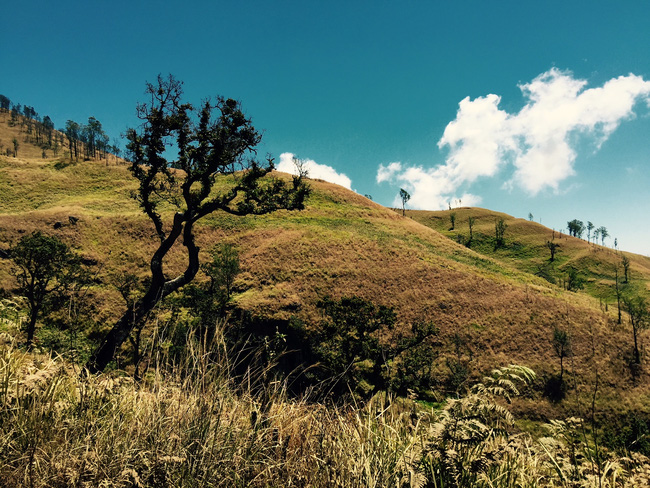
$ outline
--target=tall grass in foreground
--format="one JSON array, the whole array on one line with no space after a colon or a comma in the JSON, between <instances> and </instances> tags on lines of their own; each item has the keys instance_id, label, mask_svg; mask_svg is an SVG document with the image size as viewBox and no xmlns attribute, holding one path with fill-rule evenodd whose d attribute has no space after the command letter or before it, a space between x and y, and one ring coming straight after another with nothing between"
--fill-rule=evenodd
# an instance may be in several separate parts
<instances>
[{"instance_id":1,"label":"tall grass in foreground","mask_svg":"<svg viewBox=\"0 0 650 488\"><path fill-rule=\"evenodd\" d=\"M496 398L516 393L516 381L526 379L529 369L512 367L498 370L464 398L450 401L441 411L427 410L417 404L380 395L362 406L328 407L286 397L284 385L260 373L234 382L228 357L220 341L208 352L191 340L184 358L175 362L164 360L140 383L116 374L80 379L63 360L25 353L12 345L10 338L0 339L0 485L8 487L77 486L126 487L247 486L354 487L423 487L648 486L650 477L648 459L615 459L601 452L596 467L589 442L579 436L570 423L554 423L552 437L535 441L525 434L511 434L512 416Z\"/></svg>"}]
</instances>

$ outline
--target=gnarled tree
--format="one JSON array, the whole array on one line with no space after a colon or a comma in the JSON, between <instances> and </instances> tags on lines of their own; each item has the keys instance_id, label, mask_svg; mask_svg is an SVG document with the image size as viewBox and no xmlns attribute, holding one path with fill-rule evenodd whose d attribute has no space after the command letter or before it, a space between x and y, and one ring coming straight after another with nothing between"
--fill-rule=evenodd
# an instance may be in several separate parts
<instances>
[{"instance_id":1,"label":"gnarled tree","mask_svg":"<svg viewBox=\"0 0 650 488\"><path fill-rule=\"evenodd\" d=\"M135 326L143 321L159 301L193 280L200 268L199 249L195 241L194 226L200 219L216 211L223 211L234 215L265 214L280 209L302 209L310 190L301 176L294 176L292 183L266 176L273 170L273 161L269 158L265 166L255 160L255 148L262 138L241 110L240 102L218 97L214 103L209 100L203 102L198 109L182 101L182 83L170 76L166 78L159 76L156 84L147 83L146 92L150 100L137 106L137 115L143 122L141 129L130 129L126 132L132 161L130 171L139 182L136 197L143 211L153 223L160 244L150 261L151 277L147 291L116 323L90 358L86 368L92 373L103 371ZM170 278L164 272L165 257L180 237L186 250L188 261L186 269L177 276ZM176 209L168 218L160 205L165 203ZM218 177L229 184L215 186ZM167 160L170 154L176 155L176 160Z\"/></svg>"}]
</instances>

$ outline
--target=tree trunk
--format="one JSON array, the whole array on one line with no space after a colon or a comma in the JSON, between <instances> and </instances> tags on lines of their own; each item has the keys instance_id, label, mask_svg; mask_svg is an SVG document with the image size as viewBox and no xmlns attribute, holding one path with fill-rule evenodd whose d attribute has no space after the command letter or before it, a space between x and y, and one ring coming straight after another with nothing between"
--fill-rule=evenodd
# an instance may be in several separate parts
<instances>
[{"instance_id":1,"label":"tree trunk","mask_svg":"<svg viewBox=\"0 0 650 488\"><path fill-rule=\"evenodd\" d=\"M619 288L618 275L618 267L616 267L615 272L615 287L617 299L618 319L618 323L620 326L622 322L621 309L621 304L620 302L621 296Z\"/></svg>"},{"instance_id":2,"label":"tree trunk","mask_svg":"<svg viewBox=\"0 0 650 488\"><path fill-rule=\"evenodd\" d=\"M31 349L34 337L35 332L35 328L38 314L38 309L34 308L30 311L30 317L29 322L27 326L27 345L28 349Z\"/></svg>"},{"instance_id":3,"label":"tree trunk","mask_svg":"<svg viewBox=\"0 0 650 488\"><path fill-rule=\"evenodd\" d=\"M159 301L193 280L199 269L199 250L194 241L194 237L192 232L193 222L186 214L176 213L174 220L174 224L168 236L162 240L161 245L154 254L151 261L152 280L149 288L146 293L135 305L133 309L128 308L122 316L109 332L100 346L92 355L86 366L91 374L100 373L111 362L120 346L124 343L135 326L143 322ZM171 280L166 280L164 276L163 267L164 258L182 232L183 236L183 243L188 253L188 265L184 273Z\"/></svg>"},{"instance_id":4,"label":"tree trunk","mask_svg":"<svg viewBox=\"0 0 650 488\"><path fill-rule=\"evenodd\" d=\"M92 375L103 371L113 359L118 349L128 337L135 326L143 321L162 297L161 292L163 287L152 285L143 298L135 305L134 309L128 309L113 327L107 335L99 348L93 353L86 366L88 370Z\"/></svg>"}]
</instances>

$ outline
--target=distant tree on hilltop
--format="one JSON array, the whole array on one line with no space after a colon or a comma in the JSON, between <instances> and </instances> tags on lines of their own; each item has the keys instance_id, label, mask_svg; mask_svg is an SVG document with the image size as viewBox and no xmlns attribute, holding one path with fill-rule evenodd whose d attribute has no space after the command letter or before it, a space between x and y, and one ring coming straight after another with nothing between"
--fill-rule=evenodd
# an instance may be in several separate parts
<instances>
[{"instance_id":1,"label":"distant tree on hilltop","mask_svg":"<svg viewBox=\"0 0 650 488\"><path fill-rule=\"evenodd\" d=\"M34 108L26 105L24 105L23 108L23 113L26 118L36 120L40 120L38 116L38 114Z\"/></svg>"},{"instance_id":2,"label":"distant tree on hilltop","mask_svg":"<svg viewBox=\"0 0 650 488\"><path fill-rule=\"evenodd\" d=\"M400 189L400 198L402 202L403 217L404 215L405 217L405 207L406 203L410 200L411 196L406 190L402 189Z\"/></svg>"},{"instance_id":3,"label":"distant tree on hilltop","mask_svg":"<svg viewBox=\"0 0 650 488\"><path fill-rule=\"evenodd\" d=\"M601 226L597 231L600 236L601 240L601 243L604 247L604 241L609 235L608 231L605 226Z\"/></svg>"},{"instance_id":4,"label":"distant tree on hilltop","mask_svg":"<svg viewBox=\"0 0 650 488\"><path fill-rule=\"evenodd\" d=\"M89 117L87 125L83 126L82 134L85 145L84 144L86 158L95 158L98 143L103 132L101 123L94 117Z\"/></svg>"},{"instance_id":5,"label":"distant tree on hilltop","mask_svg":"<svg viewBox=\"0 0 650 488\"><path fill-rule=\"evenodd\" d=\"M12 122L15 123L22 112L22 106L19 102L18 104L13 104L11 110L11 114Z\"/></svg>"},{"instance_id":6,"label":"distant tree on hilltop","mask_svg":"<svg viewBox=\"0 0 650 488\"><path fill-rule=\"evenodd\" d=\"M81 129L80 125L76 122L72 120L67 120L66 125L64 131L68 140L68 143L70 151L70 159L72 159L74 153L74 159L78 160L80 141L81 133Z\"/></svg>"},{"instance_id":7,"label":"distant tree on hilltop","mask_svg":"<svg viewBox=\"0 0 650 488\"><path fill-rule=\"evenodd\" d=\"M3 95L0 95L0 108L4 110L9 110L10 106L11 106L11 102L9 98Z\"/></svg>"},{"instance_id":8,"label":"distant tree on hilltop","mask_svg":"<svg viewBox=\"0 0 650 488\"><path fill-rule=\"evenodd\" d=\"M111 151L113 155L117 158L120 158L121 156L120 140L114 136Z\"/></svg>"},{"instance_id":9,"label":"distant tree on hilltop","mask_svg":"<svg viewBox=\"0 0 650 488\"><path fill-rule=\"evenodd\" d=\"M54 124L49 116L45 116L42 121L42 125L45 136L47 140L48 147L52 147L53 143L53 136Z\"/></svg>"},{"instance_id":10,"label":"distant tree on hilltop","mask_svg":"<svg viewBox=\"0 0 650 488\"><path fill-rule=\"evenodd\" d=\"M590 221L587 222L588 241L589 243L591 240L591 233L594 228L594 224Z\"/></svg>"},{"instance_id":11,"label":"distant tree on hilltop","mask_svg":"<svg viewBox=\"0 0 650 488\"><path fill-rule=\"evenodd\" d=\"M577 238L581 238L585 228L584 223L579 220L575 219L567 223L567 227L569 234Z\"/></svg>"}]
</instances>

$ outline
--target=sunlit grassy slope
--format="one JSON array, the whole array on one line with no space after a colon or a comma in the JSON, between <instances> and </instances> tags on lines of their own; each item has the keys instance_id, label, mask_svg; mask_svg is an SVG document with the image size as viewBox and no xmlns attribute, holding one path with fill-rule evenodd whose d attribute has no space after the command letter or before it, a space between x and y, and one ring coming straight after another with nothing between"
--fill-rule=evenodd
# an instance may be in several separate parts
<instances>
[{"instance_id":1,"label":"sunlit grassy slope","mask_svg":"<svg viewBox=\"0 0 650 488\"><path fill-rule=\"evenodd\" d=\"M461 242L477 252L508 264L522 271L533 274L551 276L561 285L569 268L574 267L585 280L585 291L595 297L611 303L616 299L615 284L617 270L619 275L619 281L628 288L646 295L650 292L648 286L650 274L650 257L624 252L595 243L592 236L591 242L587 241L586 231L583 240L548 228L535 222L480 208L464 208L443 211L407 211L410 217L457 242ZM503 218L507 226L505 235L506 245L498 249L494 248L495 222ZM624 284L623 255L629 259L628 282ZM547 242L559 245L554 262L550 261L551 254ZM470 233L469 226L469 218L474 218L472 243L468 243ZM455 224L452 230L451 215L455 216ZM614 238L609 238L608 243L612 243Z\"/></svg>"},{"instance_id":2,"label":"sunlit grassy slope","mask_svg":"<svg viewBox=\"0 0 650 488\"><path fill-rule=\"evenodd\" d=\"M408 212L406 217L334 184L312 180L313 193L304 211L238 218L217 212L204 220L196 234L205 258L210 248L220 242L234 243L240 251L242 271L235 284L234 306L259 318L285 320L294 315L313 325L319 316L314 303L320 298L356 295L397 309L401 329L416 321L433 321L440 329L440 352L433 369L445 375L448 358L460 356L469 362L475 377L495 366L516 363L530 366L543 377L559 371L559 362L550 343L555 326L569 331L573 338L572 367L580 385L588 385L600 374L600 395L625 408L645 410L648 374L633 382L628 366L633 339L626 321L618 326L612 298L613 265L620 258L614 251L571 238L555 235L562 248L555 266L559 272L570 264L589 272L586 292L571 293L533 273L549 257L545 242L552 238L552 231L540 225L500 214L507 221L506 249L492 250L495 212L477 209L456 209L456 231L449 232L449 219L445 212ZM156 243L153 229L129 194L137 188L125 165L94 161L71 163L59 160L0 156L0 249L7 249L23 235L37 229L63 239L93 263L104 284L93 289L98 321L108 327L123 308L117 292L108 284L111 277L129 270L146 276L148 258ZM639 289L647 288L650 260L632 254L632 280ZM455 232L467 233L467 218L476 216L475 241L471 249L447 237ZM8 291L13 287L10 260L0 259L0 287ZM534 399L525 407L549 416L554 407L545 400ZM183 248L177 246L168 269L170 276L184 265ZM452 345L454 336L463 338L465 345L459 350Z\"/></svg>"}]
</instances>

